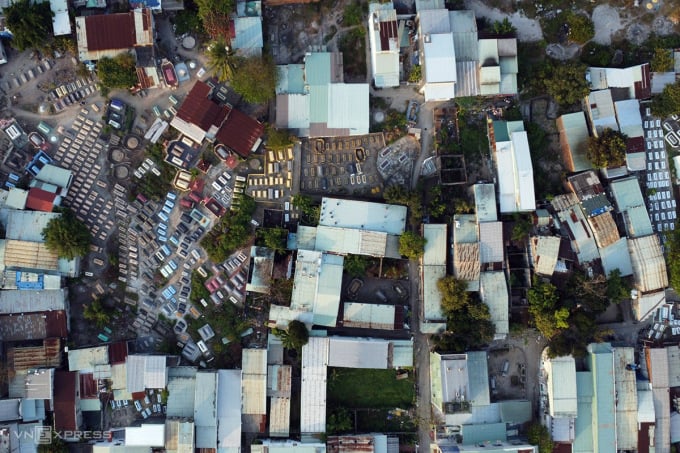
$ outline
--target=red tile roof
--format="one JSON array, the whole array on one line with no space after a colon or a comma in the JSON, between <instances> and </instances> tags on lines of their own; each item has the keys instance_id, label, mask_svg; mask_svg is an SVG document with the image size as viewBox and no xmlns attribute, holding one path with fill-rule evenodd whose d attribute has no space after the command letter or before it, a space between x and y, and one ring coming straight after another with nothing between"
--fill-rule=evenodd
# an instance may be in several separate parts
<instances>
[{"instance_id":1,"label":"red tile roof","mask_svg":"<svg viewBox=\"0 0 680 453\"><path fill-rule=\"evenodd\" d=\"M651 78L650 67L649 63L646 63L641 66L642 80L639 82L634 82L635 98L642 100L651 98Z\"/></svg>"},{"instance_id":2,"label":"red tile roof","mask_svg":"<svg viewBox=\"0 0 680 453\"><path fill-rule=\"evenodd\" d=\"M264 132L264 125L251 117L233 108L226 120L216 135L217 140L244 158L250 154L254 145Z\"/></svg>"},{"instance_id":3,"label":"red tile roof","mask_svg":"<svg viewBox=\"0 0 680 453\"><path fill-rule=\"evenodd\" d=\"M204 131L208 131L212 125L219 126L226 116L229 111L228 107L223 108L209 99L210 87L203 82L198 80L185 99L177 113L177 117L189 123L194 124Z\"/></svg>"},{"instance_id":4,"label":"red tile roof","mask_svg":"<svg viewBox=\"0 0 680 453\"><path fill-rule=\"evenodd\" d=\"M38 211L48 212L52 212L53 208L54 202L57 196L55 193L49 192L39 188L31 188L29 191L26 204L26 209Z\"/></svg>"},{"instance_id":5,"label":"red tile roof","mask_svg":"<svg viewBox=\"0 0 680 453\"><path fill-rule=\"evenodd\" d=\"M93 373L80 373L79 377L80 381L80 394L81 398L96 398L98 395L97 383L94 378Z\"/></svg>"},{"instance_id":6,"label":"red tile roof","mask_svg":"<svg viewBox=\"0 0 680 453\"><path fill-rule=\"evenodd\" d=\"M46 338L53 337L65 338L68 336L67 321L67 317L66 312L62 310L52 311L44 312L40 315L44 316L45 324Z\"/></svg>"},{"instance_id":7,"label":"red tile roof","mask_svg":"<svg viewBox=\"0 0 680 453\"><path fill-rule=\"evenodd\" d=\"M125 49L133 47L136 43L135 32L134 12L130 11L131 12L89 16L85 18L87 43L88 50L92 51L116 49Z\"/></svg>"},{"instance_id":8,"label":"red tile roof","mask_svg":"<svg viewBox=\"0 0 680 453\"><path fill-rule=\"evenodd\" d=\"M71 372L56 370L54 376L54 418L55 430L59 431L66 430L74 431L78 429L76 413L76 394L78 383L77 378L78 372Z\"/></svg>"}]
</instances>

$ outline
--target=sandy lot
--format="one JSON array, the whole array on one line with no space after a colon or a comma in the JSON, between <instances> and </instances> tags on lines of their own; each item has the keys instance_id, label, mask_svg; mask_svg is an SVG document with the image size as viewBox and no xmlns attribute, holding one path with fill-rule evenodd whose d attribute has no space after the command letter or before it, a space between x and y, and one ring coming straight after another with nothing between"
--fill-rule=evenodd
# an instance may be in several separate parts
<instances>
[{"instance_id":1,"label":"sandy lot","mask_svg":"<svg viewBox=\"0 0 680 453\"><path fill-rule=\"evenodd\" d=\"M518 40L528 42L541 40L543 37L543 33L538 21L534 19L529 19L519 12L509 15L495 8L492 8L486 5L480 0L466 0L465 4L467 9L474 11L477 17L484 17L492 21L501 21L508 17L513 26L517 29L517 36Z\"/></svg>"}]
</instances>

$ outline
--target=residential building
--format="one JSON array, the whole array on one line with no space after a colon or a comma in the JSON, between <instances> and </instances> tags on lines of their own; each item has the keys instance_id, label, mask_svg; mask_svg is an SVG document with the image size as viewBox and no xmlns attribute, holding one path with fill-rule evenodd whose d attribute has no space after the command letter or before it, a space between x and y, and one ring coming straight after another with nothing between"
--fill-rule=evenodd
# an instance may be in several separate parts
<instances>
[{"instance_id":1,"label":"residential building","mask_svg":"<svg viewBox=\"0 0 680 453\"><path fill-rule=\"evenodd\" d=\"M619 451L636 451L638 444L638 406L636 373L630 366L635 363L634 347L617 347L614 348L614 372L616 403L616 411L615 415L616 425L616 437L617 447Z\"/></svg>"},{"instance_id":2,"label":"residential building","mask_svg":"<svg viewBox=\"0 0 680 453\"><path fill-rule=\"evenodd\" d=\"M614 103L620 132L627 136L626 145L626 158L627 168L631 171L641 171L646 169L646 160L644 134L640 109L640 104L637 99L621 100Z\"/></svg>"},{"instance_id":3,"label":"residential building","mask_svg":"<svg viewBox=\"0 0 680 453\"><path fill-rule=\"evenodd\" d=\"M57 194L62 197L66 196L73 180L73 175L72 171L52 164L45 164L38 172L28 185L32 188L41 189L48 192Z\"/></svg>"},{"instance_id":4,"label":"residential building","mask_svg":"<svg viewBox=\"0 0 680 453\"><path fill-rule=\"evenodd\" d=\"M217 453L239 453L241 446L242 417L241 412L242 393L241 374L241 370L218 370L217 403L217 442L218 444Z\"/></svg>"},{"instance_id":5,"label":"residential building","mask_svg":"<svg viewBox=\"0 0 680 453\"><path fill-rule=\"evenodd\" d=\"M144 447L161 448L165 446L165 437L166 439L165 429L166 425L162 424L142 423L141 426L130 426L124 428L125 434L125 445L127 448L132 447Z\"/></svg>"},{"instance_id":6,"label":"residential building","mask_svg":"<svg viewBox=\"0 0 680 453\"><path fill-rule=\"evenodd\" d=\"M195 448L194 443L194 431L195 427L193 421L178 419L166 419L165 424L165 439L164 446L167 453L193 453Z\"/></svg>"},{"instance_id":7,"label":"residential building","mask_svg":"<svg viewBox=\"0 0 680 453\"><path fill-rule=\"evenodd\" d=\"M292 385L292 365L283 365L283 346L280 340L272 334L268 339L267 368L267 396L269 399L269 412L268 416L269 426L269 435L272 437L288 437L290 432L291 387Z\"/></svg>"},{"instance_id":8,"label":"residential building","mask_svg":"<svg viewBox=\"0 0 680 453\"><path fill-rule=\"evenodd\" d=\"M276 92L276 127L293 129L298 137L319 137L363 135L369 133L369 84L356 84L344 83L342 54L338 52L312 52L305 55L304 65L288 65L279 67L279 76Z\"/></svg>"},{"instance_id":9,"label":"residential building","mask_svg":"<svg viewBox=\"0 0 680 453\"><path fill-rule=\"evenodd\" d=\"M533 169L527 134L522 121L489 121L488 126L490 144L492 148L497 171L500 213L529 212L536 210L533 175Z\"/></svg>"},{"instance_id":10,"label":"residential building","mask_svg":"<svg viewBox=\"0 0 680 453\"><path fill-rule=\"evenodd\" d=\"M421 92L425 97L425 102L447 100L455 98L455 85L457 81L456 64L456 59L453 36L447 10L428 10L418 11L417 15L420 56L422 71L422 83Z\"/></svg>"},{"instance_id":11,"label":"residential building","mask_svg":"<svg viewBox=\"0 0 680 453\"><path fill-rule=\"evenodd\" d=\"M343 312L342 327L348 327L382 330L394 330L396 319L397 309L396 305L352 302L343 302Z\"/></svg>"},{"instance_id":12,"label":"residential building","mask_svg":"<svg viewBox=\"0 0 680 453\"><path fill-rule=\"evenodd\" d=\"M437 413L444 416L458 412L469 412L471 406L488 406L490 402L490 394L488 380L487 352L475 351L464 354L448 354L430 353L431 393L432 404Z\"/></svg>"},{"instance_id":13,"label":"residential building","mask_svg":"<svg viewBox=\"0 0 680 453\"><path fill-rule=\"evenodd\" d=\"M558 265L560 244L562 239L556 236L532 236L530 240L530 247L533 267L536 274L547 277L551 277L556 270ZM563 267L563 263L559 266Z\"/></svg>"},{"instance_id":14,"label":"residential building","mask_svg":"<svg viewBox=\"0 0 680 453\"><path fill-rule=\"evenodd\" d=\"M583 266L600 258L599 251L590 227L584 214L578 203L578 197L573 193L567 193L555 197L551 202L553 208L560 223L561 228L566 236L570 239L572 249L576 255L578 262Z\"/></svg>"},{"instance_id":15,"label":"residential building","mask_svg":"<svg viewBox=\"0 0 680 453\"><path fill-rule=\"evenodd\" d=\"M436 283L446 275L447 259L446 253L447 247L447 224L423 224L421 228L423 236L426 240L424 253L421 259L420 268L421 285L420 283L421 299L423 304L422 309L420 330L424 333L438 333L446 330L446 320L441 305L441 296Z\"/></svg>"},{"instance_id":16,"label":"residential building","mask_svg":"<svg viewBox=\"0 0 680 453\"><path fill-rule=\"evenodd\" d=\"M126 369L127 391L132 393L145 391L147 389L162 389L166 387L168 379L168 358L164 355L148 355L137 354L133 355L128 355L126 361Z\"/></svg>"},{"instance_id":17,"label":"residential building","mask_svg":"<svg viewBox=\"0 0 680 453\"><path fill-rule=\"evenodd\" d=\"M489 271L480 273L480 278L479 293L481 301L489 307L490 320L493 324L495 328L494 340L500 340L505 339L509 333L509 295L506 277L504 271Z\"/></svg>"},{"instance_id":18,"label":"residential building","mask_svg":"<svg viewBox=\"0 0 680 453\"><path fill-rule=\"evenodd\" d=\"M368 32L371 57L371 68L374 87L381 88L399 86L400 76L400 68L399 55L400 49L398 31L397 13L391 2L386 3L369 3Z\"/></svg>"},{"instance_id":19,"label":"residential building","mask_svg":"<svg viewBox=\"0 0 680 453\"><path fill-rule=\"evenodd\" d=\"M622 217L627 236L632 239L653 234L653 230L639 183L636 177L629 177L613 181L610 186L610 190L618 212Z\"/></svg>"},{"instance_id":20,"label":"residential building","mask_svg":"<svg viewBox=\"0 0 680 453\"><path fill-rule=\"evenodd\" d=\"M228 105L222 105L211 98L213 89L206 83L197 81L178 110L170 125L195 143L202 144L204 140L220 143L243 158L256 151L261 144L264 127L261 123Z\"/></svg>"},{"instance_id":21,"label":"residential building","mask_svg":"<svg viewBox=\"0 0 680 453\"><path fill-rule=\"evenodd\" d=\"M478 227L475 215L467 214L459 214L454 216L452 233L453 271L454 276L467 282L469 291L479 291L480 261L480 253L479 234Z\"/></svg>"},{"instance_id":22,"label":"residential building","mask_svg":"<svg viewBox=\"0 0 680 453\"><path fill-rule=\"evenodd\" d=\"M326 444L318 442L301 442L293 440L275 440L263 439L261 444L251 444L251 453L326 453Z\"/></svg>"},{"instance_id":23,"label":"residential building","mask_svg":"<svg viewBox=\"0 0 680 453\"><path fill-rule=\"evenodd\" d=\"M588 118L592 127L592 133L596 138L606 129L618 130L618 125L616 118L611 90L604 89L597 91L592 91L586 98L585 105Z\"/></svg>"},{"instance_id":24,"label":"residential building","mask_svg":"<svg viewBox=\"0 0 680 453\"><path fill-rule=\"evenodd\" d=\"M68 302L68 292L66 288L56 290L50 289L44 291L38 280L32 286L30 280L23 285L21 280L18 285L20 289L6 289L0 292L0 315L31 313L39 313L49 311L68 311L69 307ZM18 278L23 278L20 272ZM35 291L28 291L31 289L35 289Z\"/></svg>"},{"instance_id":25,"label":"residential building","mask_svg":"<svg viewBox=\"0 0 680 453\"><path fill-rule=\"evenodd\" d=\"M327 391L326 386L329 355L329 339L325 337L310 337L308 343L303 346L302 353L300 420L300 430L301 434L325 433L326 427L326 399Z\"/></svg>"},{"instance_id":26,"label":"residential building","mask_svg":"<svg viewBox=\"0 0 680 453\"><path fill-rule=\"evenodd\" d=\"M103 15L80 16L75 18L78 56L81 61L92 61L107 57L111 58L129 51L138 46L154 46L154 24L153 15L149 9L138 9L133 11Z\"/></svg>"},{"instance_id":27,"label":"residential building","mask_svg":"<svg viewBox=\"0 0 680 453\"><path fill-rule=\"evenodd\" d=\"M195 427L195 449L217 449L218 431L217 399L218 385L218 371L199 371L196 375L194 401L194 411L193 416Z\"/></svg>"},{"instance_id":28,"label":"residential building","mask_svg":"<svg viewBox=\"0 0 680 453\"><path fill-rule=\"evenodd\" d=\"M54 374L54 405L53 409L54 413L54 429L59 432L68 431L72 432L80 429L82 424L82 415L79 402L80 394L77 371L65 371L57 370Z\"/></svg>"},{"instance_id":29,"label":"residential building","mask_svg":"<svg viewBox=\"0 0 680 453\"><path fill-rule=\"evenodd\" d=\"M254 432L259 433L265 431L267 410L267 349L243 349L242 354L242 410L243 430L246 432Z\"/></svg>"},{"instance_id":30,"label":"residential building","mask_svg":"<svg viewBox=\"0 0 680 453\"><path fill-rule=\"evenodd\" d=\"M566 356L554 358L548 358L544 350L541 361L542 366L540 371L542 411L541 417L543 424L550 430L552 441L569 444L574 442L575 437L574 424L578 414L576 371L574 357Z\"/></svg>"},{"instance_id":31,"label":"residential building","mask_svg":"<svg viewBox=\"0 0 680 453\"><path fill-rule=\"evenodd\" d=\"M651 86L650 67L649 63L644 63L639 65L623 68L603 68L591 67L587 69L585 76L589 83L591 90L605 90L610 89L615 93L617 100L622 99L635 99L642 100L651 98Z\"/></svg>"},{"instance_id":32,"label":"residential building","mask_svg":"<svg viewBox=\"0 0 680 453\"><path fill-rule=\"evenodd\" d=\"M246 291L264 294L269 294L274 264L275 251L266 247L256 246L251 246L250 258L251 262L250 267L249 280L246 285Z\"/></svg>"},{"instance_id":33,"label":"residential building","mask_svg":"<svg viewBox=\"0 0 680 453\"><path fill-rule=\"evenodd\" d=\"M374 434L362 434L334 436L328 436L326 444L327 453L358 453L362 452L369 453L393 453L399 449L399 439L395 436L388 436L384 434L372 433Z\"/></svg>"},{"instance_id":34,"label":"residential building","mask_svg":"<svg viewBox=\"0 0 680 453\"><path fill-rule=\"evenodd\" d=\"M577 172L590 169L592 166L587 158L587 152L589 133L585 117L583 112L577 112L573 113L565 114L557 118L557 127L559 134L563 160L567 169L572 172Z\"/></svg>"},{"instance_id":35,"label":"residential building","mask_svg":"<svg viewBox=\"0 0 680 453\"><path fill-rule=\"evenodd\" d=\"M70 35L72 31L70 21L68 10L68 2L65 0L50 0L50 8L53 14L52 20L53 30L53 35L56 36Z\"/></svg>"}]
</instances>

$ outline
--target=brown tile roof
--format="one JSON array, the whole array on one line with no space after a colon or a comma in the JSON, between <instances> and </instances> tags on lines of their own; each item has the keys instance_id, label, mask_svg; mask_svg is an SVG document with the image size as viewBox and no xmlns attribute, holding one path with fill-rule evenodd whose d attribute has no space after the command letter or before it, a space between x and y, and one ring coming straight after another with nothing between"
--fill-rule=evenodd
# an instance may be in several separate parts
<instances>
[{"instance_id":1,"label":"brown tile roof","mask_svg":"<svg viewBox=\"0 0 680 453\"><path fill-rule=\"evenodd\" d=\"M66 338L68 333L66 323L66 316L65 311L59 311L41 312L18 315L10 315L0 316L0 340L5 341L14 341L41 340L47 338Z\"/></svg>"},{"instance_id":2,"label":"brown tile roof","mask_svg":"<svg viewBox=\"0 0 680 453\"><path fill-rule=\"evenodd\" d=\"M56 370L54 377L54 418L55 430L59 431L66 430L74 431L78 429L76 414L76 392L78 383L77 380L78 372L71 372Z\"/></svg>"},{"instance_id":3,"label":"brown tile roof","mask_svg":"<svg viewBox=\"0 0 680 453\"><path fill-rule=\"evenodd\" d=\"M18 347L13 347L8 349L7 354L7 360L8 368L17 371L23 371L36 368L57 368L61 367L61 340L58 338L49 338L44 340L42 346Z\"/></svg>"},{"instance_id":4,"label":"brown tile roof","mask_svg":"<svg viewBox=\"0 0 680 453\"><path fill-rule=\"evenodd\" d=\"M250 153L252 148L257 141L264 133L264 125L247 115L233 108L226 120L218 132L216 137L218 141L234 151L242 157L247 157Z\"/></svg>"},{"instance_id":5,"label":"brown tile roof","mask_svg":"<svg viewBox=\"0 0 680 453\"><path fill-rule=\"evenodd\" d=\"M124 341L115 343L109 344L109 361L111 365L125 363L128 352L127 343Z\"/></svg>"},{"instance_id":6,"label":"brown tile roof","mask_svg":"<svg viewBox=\"0 0 680 453\"><path fill-rule=\"evenodd\" d=\"M93 373L79 373L80 395L81 398L96 398L98 394L97 382L94 378Z\"/></svg>"},{"instance_id":7,"label":"brown tile roof","mask_svg":"<svg viewBox=\"0 0 680 453\"><path fill-rule=\"evenodd\" d=\"M52 212L55 199L57 195L55 193L49 192L39 188L31 188L29 191L26 204L26 209L35 210L35 211Z\"/></svg>"},{"instance_id":8,"label":"brown tile roof","mask_svg":"<svg viewBox=\"0 0 680 453\"><path fill-rule=\"evenodd\" d=\"M210 87L203 82L198 81L190 91L177 113L179 118L189 123L194 124L199 127L204 131L208 131L212 125L219 126L230 110L226 107L222 108L209 99Z\"/></svg>"},{"instance_id":9,"label":"brown tile roof","mask_svg":"<svg viewBox=\"0 0 680 453\"><path fill-rule=\"evenodd\" d=\"M116 49L125 49L133 47L136 42L135 31L134 12L130 12L113 14L88 16L85 20L86 27L87 45L89 51L94 51Z\"/></svg>"}]
</instances>

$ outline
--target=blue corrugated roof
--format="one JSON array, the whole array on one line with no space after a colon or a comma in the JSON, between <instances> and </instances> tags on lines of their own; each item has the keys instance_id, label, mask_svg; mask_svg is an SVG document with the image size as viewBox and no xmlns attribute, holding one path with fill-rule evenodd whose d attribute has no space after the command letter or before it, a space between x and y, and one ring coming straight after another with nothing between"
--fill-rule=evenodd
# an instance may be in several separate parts
<instances>
[{"instance_id":1,"label":"blue corrugated roof","mask_svg":"<svg viewBox=\"0 0 680 453\"><path fill-rule=\"evenodd\" d=\"M305 59L305 74L307 85L318 85L327 86L331 81L331 53L325 52L313 52L315 53L308 54Z\"/></svg>"},{"instance_id":2,"label":"blue corrugated roof","mask_svg":"<svg viewBox=\"0 0 680 453\"><path fill-rule=\"evenodd\" d=\"M589 344L589 361L594 380L593 428L593 441L597 451L616 451L615 393L613 352L609 344Z\"/></svg>"},{"instance_id":3,"label":"blue corrugated roof","mask_svg":"<svg viewBox=\"0 0 680 453\"><path fill-rule=\"evenodd\" d=\"M593 377L592 372L576 372L577 391L578 403L577 408L578 416L575 420L575 437L573 445L573 453L584 453L593 451L592 417Z\"/></svg>"}]
</instances>

